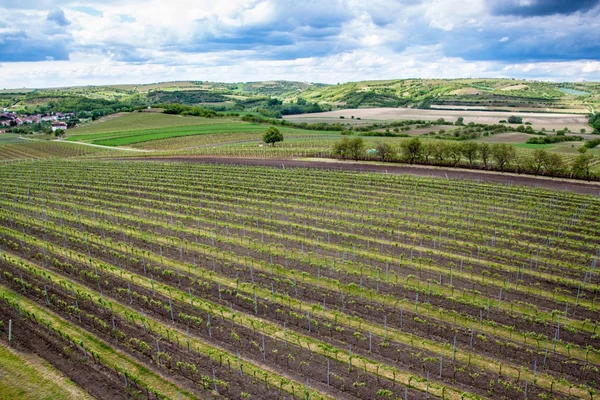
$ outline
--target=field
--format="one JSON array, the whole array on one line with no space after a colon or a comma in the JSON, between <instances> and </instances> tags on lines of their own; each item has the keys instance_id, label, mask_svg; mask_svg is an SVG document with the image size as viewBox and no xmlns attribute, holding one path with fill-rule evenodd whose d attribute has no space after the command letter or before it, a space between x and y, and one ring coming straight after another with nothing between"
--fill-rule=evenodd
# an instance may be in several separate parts
<instances>
[{"instance_id":1,"label":"field","mask_svg":"<svg viewBox=\"0 0 600 400\"><path fill-rule=\"evenodd\" d=\"M15 135L11 135L14 137L3 140L0 137L0 162L5 161L17 161L25 159L65 158L87 156L107 151L106 149L69 143L61 143L56 141L38 140L29 140L20 138Z\"/></svg>"},{"instance_id":2,"label":"field","mask_svg":"<svg viewBox=\"0 0 600 400\"><path fill-rule=\"evenodd\" d=\"M430 120L434 121L440 118L453 122L462 116L466 124L470 122L488 124L496 124L501 120L506 120L515 113L484 111L427 110L404 108L367 108L365 109L339 110L330 112L286 116L285 119L295 122L305 122L309 123L322 122L336 123L345 122L353 116L362 120L377 120L381 121L402 120ZM544 127L547 131L560 130L567 127L573 132L579 133L580 129L592 130L588 124L586 115L538 113L520 113L524 123L529 121L535 130L540 130ZM343 121L339 116L344 116Z\"/></svg>"},{"instance_id":3,"label":"field","mask_svg":"<svg viewBox=\"0 0 600 400\"><path fill-rule=\"evenodd\" d=\"M266 129L265 125L243 122L239 118L229 117L210 118L190 117L157 113L131 113L108 121L77 128L69 131L66 140L109 146L122 146L173 138L200 135L222 135L237 134L241 135L254 134L260 137ZM283 127L282 132L287 135L303 134L308 132L298 129ZM319 131L307 131L315 135Z\"/></svg>"},{"instance_id":4,"label":"field","mask_svg":"<svg viewBox=\"0 0 600 400\"><path fill-rule=\"evenodd\" d=\"M52 161L0 165L0 277L0 340L6 345L10 318L14 345L32 348L32 341L46 342L44 358L95 397L116 398L353 399L595 398L600 364L599 309L600 277L596 268L600 237L600 198L572 193L472 181L307 169L154 162Z\"/></svg>"},{"instance_id":5,"label":"field","mask_svg":"<svg viewBox=\"0 0 600 400\"><path fill-rule=\"evenodd\" d=\"M94 399L90 395L53 368L47 361L33 354L18 352L8 347L0 346L0 392L0 398L5 399L23 400L34 399Z\"/></svg>"}]
</instances>

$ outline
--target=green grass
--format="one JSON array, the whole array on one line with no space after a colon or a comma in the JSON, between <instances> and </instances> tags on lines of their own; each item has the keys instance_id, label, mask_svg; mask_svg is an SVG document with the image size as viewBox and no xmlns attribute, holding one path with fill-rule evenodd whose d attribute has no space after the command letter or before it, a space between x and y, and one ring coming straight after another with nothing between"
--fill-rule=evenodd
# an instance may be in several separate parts
<instances>
[{"instance_id":1,"label":"green grass","mask_svg":"<svg viewBox=\"0 0 600 400\"><path fill-rule=\"evenodd\" d=\"M521 143L514 143L513 146L519 148L532 149L536 149L541 148L548 149L552 148L552 144L539 144Z\"/></svg>"},{"instance_id":2,"label":"green grass","mask_svg":"<svg viewBox=\"0 0 600 400\"><path fill-rule=\"evenodd\" d=\"M18 353L7 348L2 344L0 348L0 399L22 400L35 399L87 399L91 398L88 394L59 372L44 360L32 355Z\"/></svg>"}]
</instances>

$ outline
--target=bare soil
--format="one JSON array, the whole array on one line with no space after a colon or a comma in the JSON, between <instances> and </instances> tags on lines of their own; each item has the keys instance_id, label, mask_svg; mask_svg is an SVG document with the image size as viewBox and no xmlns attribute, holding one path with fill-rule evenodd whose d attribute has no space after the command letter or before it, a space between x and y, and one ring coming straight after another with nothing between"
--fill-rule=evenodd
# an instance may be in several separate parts
<instances>
[{"instance_id":1,"label":"bare soil","mask_svg":"<svg viewBox=\"0 0 600 400\"><path fill-rule=\"evenodd\" d=\"M328 112L298 115L285 117L288 121L309 123L317 121L324 122L344 122L352 116L363 119L388 120L426 120L433 121L443 117L446 121L454 121L460 117L464 118L465 123L471 122L489 124L497 124L501 120L507 120L509 116L514 115L522 116L524 122L530 122L535 129L547 128L546 130L569 128L572 132L579 132L581 128L589 129L587 116L582 114L571 114L563 113L559 114L547 113L487 111L440 110L405 108L368 108L364 109L347 109ZM344 119L339 118L344 115Z\"/></svg>"}]
</instances>

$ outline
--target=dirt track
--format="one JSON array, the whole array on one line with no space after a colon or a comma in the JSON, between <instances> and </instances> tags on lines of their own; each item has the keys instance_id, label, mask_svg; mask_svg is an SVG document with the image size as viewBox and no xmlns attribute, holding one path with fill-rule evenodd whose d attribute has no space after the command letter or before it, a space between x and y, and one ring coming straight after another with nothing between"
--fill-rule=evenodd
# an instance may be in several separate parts
<instances>
[{"instance_id":1,"label":"dirt track","mask_svg":"<svg viewBox=\"0 0 600 400\"><path fill-rule=\"evenodd\" d=\"M129 157L117 160L130 161L177 162L240 165L282 167L281 168L295 167L364 172L372 172L396 174L408 174L417 176L453 179L466 179L512 185L530 186L600 196L600 183L513 174L507 173L427 166L407 165L385 165L372 163L346 162L332 160L322 161L287 159L267 159L200 156L189 157L147 157L139 158Z\"/></svg>"}]
</instances>

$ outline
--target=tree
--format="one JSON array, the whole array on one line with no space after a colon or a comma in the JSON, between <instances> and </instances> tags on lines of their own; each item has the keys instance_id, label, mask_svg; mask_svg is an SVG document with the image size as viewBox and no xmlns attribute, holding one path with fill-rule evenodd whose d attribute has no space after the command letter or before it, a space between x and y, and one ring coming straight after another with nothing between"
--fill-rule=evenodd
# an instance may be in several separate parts
<instances>
[{"instance_id":1,"label":"tree","mask_svg":"<svg viewBox=\"0 0 600 400\"><path fill-rule=\"evenodd\" d=\"M479 148L478 144L475 142L467 141L460 144L462 155L469 161L469 165L473 166L473 163L477 156Z\"/></svg>"},{"instance_id":2,"label":"tree","mask_svg":"<svg viewBox=\"0 0 600 400\"><path fill-rule=\"evenodd\" d=\"M481 143L478 148L480 157L484 165L485 169L489 168L488 167L488 164L491 153L491 151L490 147L488 143Z\"/></svg>"},{"instance_id":3,"label":"tree","mask_svg":"<svg viewBox=\"0 0 600 400\"><path fill-rule=\"evenodd\" d=\"M420 159L422 154L423 148L422 142L417 136L407 141L402 142L401 144L404 155L409 161L412 164Z\"/></svg>"},{"instance_id":4,"label":"tree","mask_svg":"<svg viewBox=\"0 0 600 400\"><path fill-rule=\"evenodd\" d=\"M278 129L274 127L270 127L264 134L263 137L263 141L268 144L272 146L274 146L276 142L279 142L283 141L283 135Z\"/></svg>"},{"instance_id":5,"label":"tree","mask_svg":"<svg viewBox=\"0 0 600 400\"><path fill-rule=\"evenodd\" d=\"M364 156L365 151L365 147L363 139L359 137L354 138L349 140L348 152L350 157L354 160L358 160Z\"/></svg>"},{"instance_id":6,"label":"tree","mask_svg":"<svg viewBox=\"0 0 600 400\"><path fill-rule=\"evenodd\" d=\"M432 154L437 163L441 165L447 157L448 155L448 147L445 142L441 141L437 141L433 143L433 147L432 148L433 154Z\"/></svg>"},{"instance_id":7,"label":"tree","mask_svg":"<svg viewBox=\"0 0 600 400\"><path fill-rule=\"evenodd\" d=\"M463 126L464 124L464 119L463 117L459 117L455 123L456 126Z\"/></svg>"},{"instance_id":8,"label":"tree","mask_svg":"<svg viewBox=\"0 0 600 400\"><path fill-rule=\"evenodd\" d=\"M545 167L547 163L549 154L546 150L539 148L534 150L530 166L532 172L536 175L540 173Z\"/></svg>"},{"instance_id":9,"label":"tree","mask_svg":"<svg viewBox=\"0 0 600 400\"><path fill-rule=\"evenodd\" d=\"M577 157L573 162L571 168L571 172L573 176L579 178L583 178L589 180L591 176L591 171L590 171L593 159L594 158L592 154L588 153L586 148L583 147L579 149L580 153ZM582 148L585 151L581 151Z\"/></svg>"},{"instance_id":10,"label":"tree","mask_svg":"<svg viewBox=\"0 0 600 400\"><path fill-rule=\"evenodd\" d=\"M522 117L514 116L510 116L508 119L508 123L513 124L521 124L522 122Z\"/></svg>"},{"instance_id":11,"label":"tree","mask_svg":"<svg viewBox=\"0 0 600 400\"><path fill-rule=\"evenodd\" d=\"M343 137L342 139L334 144L333 151L333 155L338 158L345 159L349 156L348 150L349 146L349 140L347 137Z\"/></svg>"},{"instance_id":12,"label":"tree","mask_svg":"<svg viewBox=\"0 0 600 400\"><path fill-rule=\"evenodd\" d=\"M594 128L593 133L600 133L600 112L590 115L590 117L588 121L590 126L593 128Z\"/></svg>"},{"instance_id":13,"label":"tree","mask_svg":"<svg viewBox=\"0 0 600 400\"><path fill-rule=\"evenodd\" d=\"M544 168L548 175L554 176L561 175L564 171L565 166L562 158L559 154L555 153L549 153L545 161Z\"/></svg>"},{"instance_id":14,"label":"tree","mask_svg":"<svg viewBox=\"0 0 600 400\"><path fill-rule=\"evenodd\" d=\"M363 140L359 137L351 139L344 137L338 142L334 144L333 152L334 156L342 159L346 159L348 158L356 160L360 159L364 155L365 147Z\"/></svg>"},{"instance_id":15,"label":"tree","mask_svg":"<svg viewBox=\"0 0 600 400\"><path fill-rule=\"evenodd\" d=\"M381 160L385 161L389 161L393 160L396 156L396 152L389 143L379 142L376 145L376 150L378 155Z\"/></svg>"},{"instance_id":16,"label":"tree","mask_svg":"<svg viewBox=\"0 0 600 400\"><path fill-rule=\"evenodd\" d=\"M420 159L424 160L425 163L428 164L431 157L433 157L434 151L435 143L431 142L425 142L422 147L422 149Z\"/></svg>"},{"instance_id":17,"label":"tree","mask_svg":"<svg viewBox=\"0 0 600 400\"><path fill-rule=\"evenodd\" d=\"M446 145L447 149L447 153L452 162L452 166L455 166L460 163L462 156L462 148L460 144L456 142L448 142Z\"/></svg>"},{"instance_id":18,"label":"tree","mask_svg":"<svg viewBox=\"0 0 600 400\"><path fill-rule=\"evenodd\" d=\"M500 171L504 171L505 167L512 161L514 160L516 155L516 151L514 147L507 144L504 143L500 144L495 144L491 146L491 156L495 161Z\"/></svg>"}]
</instances>

